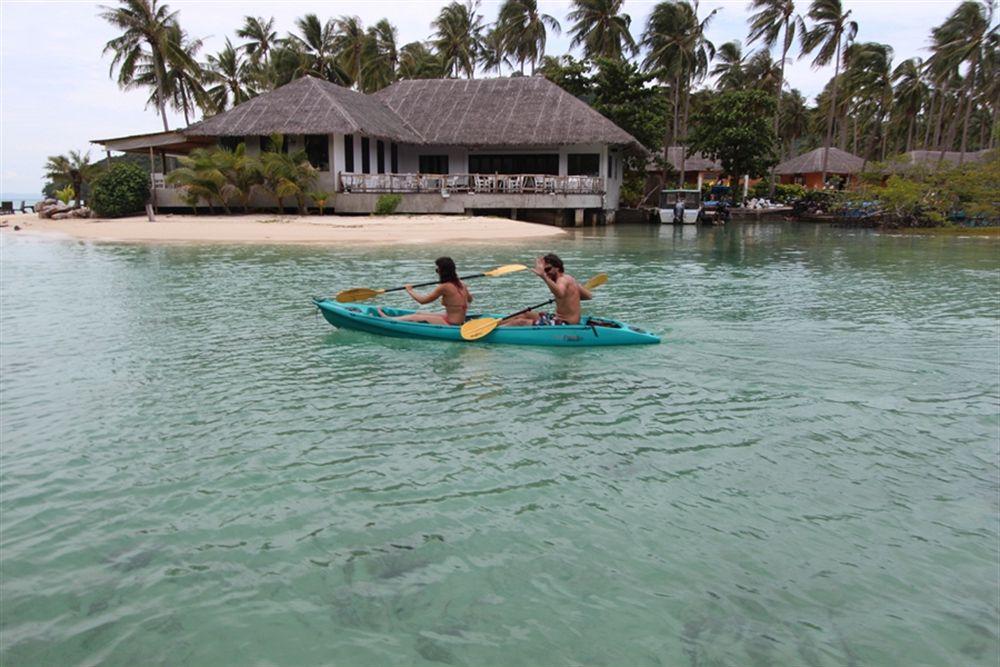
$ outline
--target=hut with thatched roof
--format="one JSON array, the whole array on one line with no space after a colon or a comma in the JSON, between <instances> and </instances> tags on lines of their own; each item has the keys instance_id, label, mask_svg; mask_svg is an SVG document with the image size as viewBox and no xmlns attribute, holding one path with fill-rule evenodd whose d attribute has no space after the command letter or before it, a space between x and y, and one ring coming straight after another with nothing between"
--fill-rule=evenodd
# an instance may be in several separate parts
<instances>
[{"instance_id":1,"label":"hut with thatched roof","mask_svg":"<svg viewBox=\"0 0 1000 667\"><path fill-rule=\"evenodd\" d=\"M580 100L540 76L466 80L403 80L369 96L308 75L179 131L94 141L109 150L180 155L207 143L234 147L242 142L251 155L271 149L270 135L283 135L283 150L305 150L311 163L319 170L319 187L336 192L335 207L340 212L370 212L381 193L402 194L401 212L533 211L572 212L571 218L580 222L588 211L610 218L618 205L624 158L628 153L645 153L635 138ZM180 193L170 192L161 175L153 175L159 205L181 204Z\"/></svg>"},{"instance_id":2,"label":"hut with thatched roof","mask_svg":"<svg viewBox=\"0 0 1000 667\"><path fill-rule=\"evenodd\" d=\"M971 152L928 150L912 150L901 155L889 162L890 168L898 167L903 171L912 168L924 167L933 169L942 166L952 167L962 164L978 163L983 162L990 151L986 150Z\"/></svg>"},{"instance_id":3,"label":"hut with thatched roof","mask_svg":"<svg viewBox=\"0 0 1000 667\"><path fill-rule=\"evenodd\" d=\"M778 164L774 171L780 178L780 182L786 184L796 183L812 189L820 189L831 183L834 178L842 187L856 180L865 165L865 159L834 147L827 149L821 147ZM829 151L826 168L828 184L824 184L822 179L824 151Z\"/></svg>"}]
</instances>

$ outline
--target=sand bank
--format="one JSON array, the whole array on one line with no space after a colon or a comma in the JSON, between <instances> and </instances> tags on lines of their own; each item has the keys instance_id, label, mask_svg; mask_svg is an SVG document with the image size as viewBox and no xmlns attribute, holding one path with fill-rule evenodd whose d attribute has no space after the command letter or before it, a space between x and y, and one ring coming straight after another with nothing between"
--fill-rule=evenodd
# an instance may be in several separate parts
<instances>
[{"instance_id":1,"label":"sand bank","mask_svg":"<svg viewBox=\"0 0 1000 667\"><path fill-rule=\"evenodd\" d=\"M558 237L567 233L557 227L493 217L439 216L289 216L267 215L201 216L160 214L153 223L141 216L109 220L93 219L48 220L29 214L18 214L2 218L8 225L3 232L110 242L209 242L232 243L304 243L327 244L350 243L390 243L494 242ZM21 225L21 231L12 232L14 225Z\"/></svg>"}]
</instances>

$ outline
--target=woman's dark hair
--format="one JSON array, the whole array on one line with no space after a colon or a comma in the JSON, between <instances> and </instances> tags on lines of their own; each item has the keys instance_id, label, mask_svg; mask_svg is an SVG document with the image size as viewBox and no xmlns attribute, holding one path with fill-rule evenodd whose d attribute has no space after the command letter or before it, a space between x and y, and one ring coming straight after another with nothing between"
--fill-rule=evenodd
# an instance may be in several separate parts
<instances>
[{"instance_id":1,"label":"woman's dark hair","mask_svg":"<svg viewBox=\"0 0 1000 667\"><path fill-rule=\"evenodd\" d=\"M441 257L434 261L438 269L440 283L450 282L460 289L462 288L462 284L457 274L456 264L451 257Z\"/></svg>"},{"instance_id":2,"label":"woman's dark hair","mask_svg":"<svg viewBox=\"0 0 1000 667\"><path fill-rule=\"evenodd\" d=\"M564 272L564 266L562 261L557 255L553 253L549 253L543 257L543 261L548 265L556 269L561 273Z\"/></svg>"}]
</instances>

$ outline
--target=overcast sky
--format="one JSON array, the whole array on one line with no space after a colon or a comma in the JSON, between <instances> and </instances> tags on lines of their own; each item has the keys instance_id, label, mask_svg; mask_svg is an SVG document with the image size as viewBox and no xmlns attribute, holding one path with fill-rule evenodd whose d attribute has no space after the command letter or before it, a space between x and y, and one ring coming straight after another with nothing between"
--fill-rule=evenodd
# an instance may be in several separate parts
<instances>
[{"instance_id":1,"label":"overcast sky","mask_svg":"<svg viewBox=\"0 0 1000 667\"><path fill-rule=\"evenodd\" d=\"M162 130L154 108L145 109L146 91L121 92L108 76L109 58L101 54L104 45L116 32L98 16L99 4L115 4L113 0L102 3L78 0L0 0L0 188L4 194L40 192L45 157L73 149L90 151L95 159L103 156L99 148L90 144L89 140ZM367 26L386 16L398 29L400 44L429 37L430 23L446 0L411 0L392 2L381 0L305 0L277 2L270 0L167 0L170 7L180 12L180 22L190 35L204 38L209 54L221 49L227 36L238 42L233 33L246 14L275 17L280 35L292 29L294 18L313 12L324 18L356 13ZM843 0L859 24L858 40L886 42L895 49L895 62L915 56L926 57L930 27L939 24L957 5L959 0ZM745 0L702 0L701 15L720 7L708 33L715 46L734 39L745 40L747 11ZM813 70L805 59L794 61L785 69L789 84L811 98L820 91L833 69ZM625 11L632 16L632 32L637 39L655 2L651 0L625 0ZM569 0L539 0L541 10L554 16L568 30ZM569 36L550 35L546 53L559 54L567 52ZM488 22L494 20L501 0L483 0L481 10ZM171 128L184 125L181 118L174 113ZM802 12L807 8L807 0L797 0Z\"/></svg>"}]
</instances>

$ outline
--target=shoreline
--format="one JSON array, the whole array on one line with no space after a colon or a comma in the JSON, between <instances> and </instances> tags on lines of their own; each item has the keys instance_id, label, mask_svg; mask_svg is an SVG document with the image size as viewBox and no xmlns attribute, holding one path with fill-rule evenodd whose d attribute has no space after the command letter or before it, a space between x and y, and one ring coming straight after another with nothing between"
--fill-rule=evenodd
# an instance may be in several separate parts
<instances>
[{"instance_id":1,"label":"shoreline","mask_svg":"<svg viewBox=\"0 0 1000 667\"><path fill-rule=\"evenodd\" d=\"M149 222L145 215L114 219L71 219L61 220L41 219L32 214L16 214L3 217L4 233L26 234L39 238L80 240L111 243L218 243L241 244L420 244L424 243L518 241L566 236L567 232L558 227L486 216L420 215L366 216L304 216L268 214L223 216L211 215L159 214L155 222ZM21 230L14 232L13 225L19 225Z\"/></svg>"}]
</instances>

